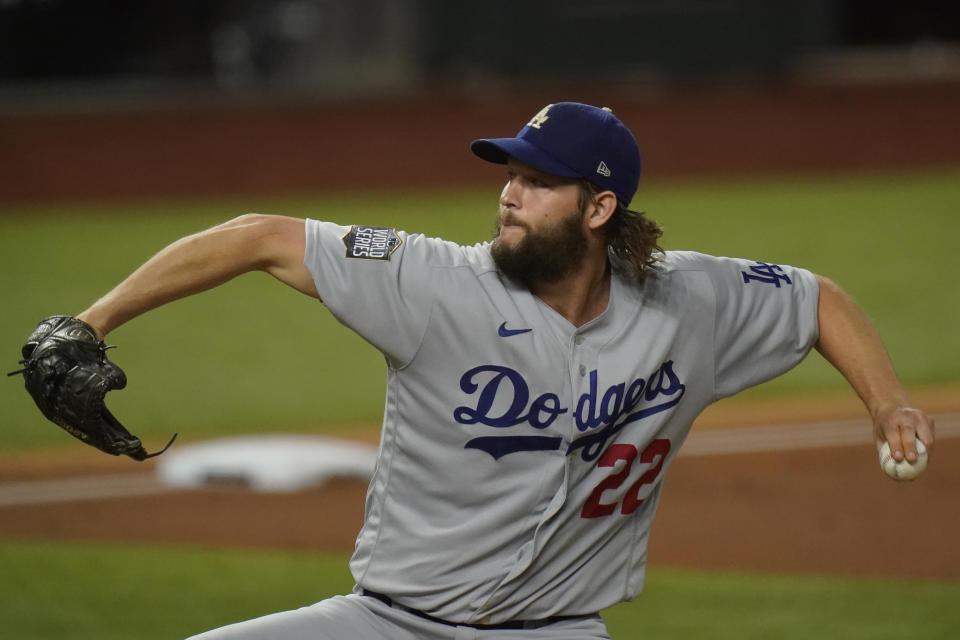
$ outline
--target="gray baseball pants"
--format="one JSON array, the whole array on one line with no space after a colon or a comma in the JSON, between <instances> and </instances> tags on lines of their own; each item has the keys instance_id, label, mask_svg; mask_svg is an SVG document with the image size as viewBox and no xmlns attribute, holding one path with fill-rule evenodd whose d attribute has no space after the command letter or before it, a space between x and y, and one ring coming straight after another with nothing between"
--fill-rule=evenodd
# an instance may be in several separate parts
<instances>
[{"instance_id":1,"label":"gray baseball pants","mask_svg":"<svg viewBox=\"0 0 960 640\"><path fill-rule=\"evenodd\" d=\"M187 640L610 640L604 621L599 615L565 619L534 629L479 629L467 626L456 626L428 620L400 608L390 606L373 597L352 594L345 596L337 596L303 608L277 613L227 626L194 636Z\"/></svg>"}]
</instances>

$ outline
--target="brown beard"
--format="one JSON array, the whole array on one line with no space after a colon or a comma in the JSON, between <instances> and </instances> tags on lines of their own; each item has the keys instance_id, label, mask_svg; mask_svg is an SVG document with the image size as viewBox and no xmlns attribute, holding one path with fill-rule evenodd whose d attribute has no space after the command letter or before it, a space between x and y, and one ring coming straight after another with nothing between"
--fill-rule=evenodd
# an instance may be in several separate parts
<instances>
[{"instance_id":1,"label":"brown beard","mask_svg":"<svg viewBox=\"0 0 960 640\"><path fill-rule=\"evenodd\" d=\"M587 239L582 229L582 213L575 211L552 227L536 231L522 223L517 223L527 231L519 242L512 246L508 246L500 240L501 218L498 217L495 239L491 247L491 254L500 271L508 277L530 288L537 284L548 284L555 283L571 273L582 261L587 251Z\"/></svg>"}]
</instances>

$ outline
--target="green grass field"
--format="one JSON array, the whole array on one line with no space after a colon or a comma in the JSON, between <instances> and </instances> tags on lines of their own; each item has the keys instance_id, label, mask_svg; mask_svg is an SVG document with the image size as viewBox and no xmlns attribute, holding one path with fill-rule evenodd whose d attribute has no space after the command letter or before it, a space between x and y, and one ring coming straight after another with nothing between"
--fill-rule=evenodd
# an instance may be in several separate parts
<instances>
[{"instance_id":1,"label":"green grass field","mask_svg":"<svg viewBox=\"0 0 960 640\"><path fill-rule=\"evenodd\" d=\"M856 297L876 321L907 387L960 383L959 301L952 278L960 265L954 239L960 231L960 172L784 179L759 182L676 183L642 190L634 205L665 225L664 246L801 265L834 278ZM376 423L382 411L384 376L382 357L333 320L318 303L274 283L265 275L253 273L205 295L174 303L111 333L112 358L128 372L129 388L107 397L116 415L153 447L175 430L186 440L244 432L287 431L346 432L355 425ZM302 605L351 588L344 555L136 547L20 541L0 541L0 620L6 636L20 638L174 638L239 619ZM7 372L17 368L18 346L39 319L52 313L77 313L168 242L241 213L257 211L397 227L466 242L488 239L492 231L497 185L488 192L354 195L234 202L178 202L0 211L0 290L3 296L0 336L7 349ZM643 597L606 612L614 638L850 638L855 639L954 638L960 628L960 585L953 583L907 583L666 571L654 568ZM16 377L0 385L0 457L24 451L82 446L42 419ZM789 374L748 394L748 398L848 393L841 378L815 356Z\"/></svg>"},{"instance_id":2,"label":"green grass field","mask_svg":"<svg viewBox=\"0 0 960 640\"><path fill-rule=\"evenodd\" d=\"M352 586L344 555L297 552L162 548L10 541L0 543L4 582L10 586L0 601L0 617L6 637L35 640L70 638L74 640L170 640L240 620L310 604L332 594L348 592ZM955 605L960 599L960 583L863 581L848 579L682 571L653 568L644 593L633 603L623 603L603 613L613 639L704 640L807 640L814 637L849 640L955 639L960 617Z\"/></svg>"}]
</instances>

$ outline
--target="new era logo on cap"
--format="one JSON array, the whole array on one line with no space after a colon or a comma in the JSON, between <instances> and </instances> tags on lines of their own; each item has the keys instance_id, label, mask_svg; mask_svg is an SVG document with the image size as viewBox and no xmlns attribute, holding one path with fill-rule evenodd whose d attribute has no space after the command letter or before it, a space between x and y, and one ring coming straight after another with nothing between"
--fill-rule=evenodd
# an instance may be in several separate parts
<instances>
[{"instance_id":1,"label":"new era logo on cap","mask_svg":"<svg viewBox=\"0 0 960 640\"><path fill-rule=\"evenodd\" d=\"M559 102L545 106L512 138L477 139L471 143L471 149L479 158L504 165L510 156L536 169L555 176L586 179L602 189L612 191L624 207L629 204L638 186L641 168L641 158L637 143L631 132L607 107L601 108L574 102Z\"/></svg>"}]
</instances>

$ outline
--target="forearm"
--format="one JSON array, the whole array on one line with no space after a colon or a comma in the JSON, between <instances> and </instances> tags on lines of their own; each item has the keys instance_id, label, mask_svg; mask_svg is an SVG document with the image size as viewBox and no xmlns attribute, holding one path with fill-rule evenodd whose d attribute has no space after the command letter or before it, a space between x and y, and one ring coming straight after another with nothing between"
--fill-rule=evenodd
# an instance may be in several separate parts
<instances>
[{"instance_id":1,"label":"forearm","mask_svg":"<svg viewBox=\"0 0 960 640\"><path fill-rule=\"evenodd\" d=\"M859 306L832 281L818 276L820 287L819 317L820 333L816 348L848 381L866 405L874 424L874 440L878 449L887 441L890 445L894 459L914 462L918 456L914 438L919 438L931 451L934 440L934 421L921 410L911 407L905 391L897 377L890 359L875 327Z\"/></svg>"},{"instance_id":2,"label":"forearm","mask_svg":"<svg viewBox=\"0 0 960 640\"><path fill-rule=\"evenodd\" d=\"M266 216L249 215L240 217L212 228L176 241L156 254L118 285L77 317L91 325L103 336L136 316L167 303L216 287L243 273L255 270L267 271L306 293L315 293L310 285L304 285L298 273L296 283L289 281L284 270L294 270L302 258L302 241L281 238L283 229L297 230L297 222Z\"/></svg>"},{"instance_id":3,"label":"forearm","mask_svg":"<svg viewBox=\"0 0 960 640\"><path fill-rule=\"evenodd\" d=\"M859 306L833 282L818 275L820 286L819 320L820 334L816 348L847 380L860 397L874 419L885 409L895 406L909 406L907 396L896 375L889 356L874 325Z\"/></svg>"}]
</instances>

